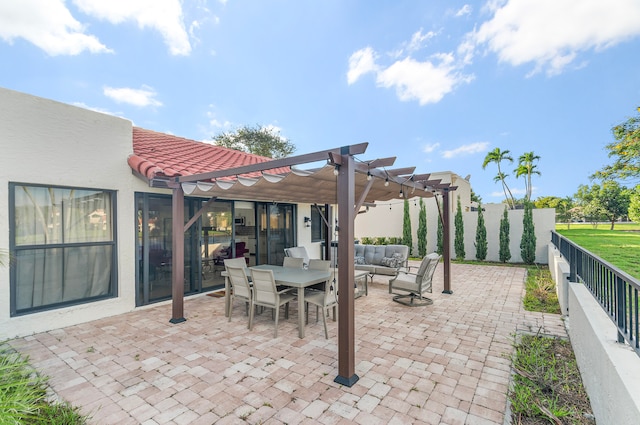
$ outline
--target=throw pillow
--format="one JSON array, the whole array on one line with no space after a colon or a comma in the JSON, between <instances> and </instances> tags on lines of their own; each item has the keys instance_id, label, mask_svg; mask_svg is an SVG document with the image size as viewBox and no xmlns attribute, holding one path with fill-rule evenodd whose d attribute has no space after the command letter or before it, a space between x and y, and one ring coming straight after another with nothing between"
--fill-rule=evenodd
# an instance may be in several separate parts
<instances>
[{"instance_id":1,"label":"throw pillow","mask_svg":"<svg viewBox=\"0 0 640 425\"><path fill-rule=\"evenodd\" d=\"M354 257L354 263L359 265L363 265L366 264L365 258L361 256L358 256Z\"/></svg>"},{"instance_id":2,"label":"throw pillow","mask_svg":"<svg viewBox=\"0 0 640 425\"><path fill-rule=\"evenodd\" d=\"M396 266L396 261L394 258L390 257L383 257L380 262L381 265L383 266L395 268Z\"/></svg>"}]
</instances>

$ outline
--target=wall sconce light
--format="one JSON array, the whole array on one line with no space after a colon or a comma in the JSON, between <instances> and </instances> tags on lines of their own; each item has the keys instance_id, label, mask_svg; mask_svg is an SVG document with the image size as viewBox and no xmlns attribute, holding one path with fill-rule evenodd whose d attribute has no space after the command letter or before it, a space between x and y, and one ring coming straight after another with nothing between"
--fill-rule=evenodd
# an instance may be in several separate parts
<instances>
[{"instance_id":1,"label":"wall sconce light","mask_svg":"<svg viewBox=\"0 0 640 425\"><path fill-rule=\"evenodd\" d=\"M304 217L304 223L305 227L310 227L311 225L311 218L307 217Z\"/></svg>"}]
</instances>

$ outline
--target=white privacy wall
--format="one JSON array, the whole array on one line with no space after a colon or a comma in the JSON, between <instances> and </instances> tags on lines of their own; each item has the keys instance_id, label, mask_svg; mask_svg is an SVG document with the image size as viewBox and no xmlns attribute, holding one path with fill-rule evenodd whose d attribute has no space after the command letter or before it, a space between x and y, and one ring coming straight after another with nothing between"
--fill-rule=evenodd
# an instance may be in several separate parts
<instances>
[{"instance_id":1,"label":"white privacy wall","mask_svg":"<svg viewBox=\"0 0 640 425\"><path fill-rule=\"evenodd\" d=\"M355 220L355 236L357 240L363 237L402 237L404 208L402 200L397 200L372 208L366 213L358 215ZM536 256L536 263L547 264L547 245L550 240L550 231L555 229L555 209L533 209L533 217L537 241ZM505 204L483 204L485 225L487 231L488 249L486 261L499 261L499 228ZM477 212L469 210L469 203L462 198L461 203L463 215L466 260L475 260L475 239L477 224ZM508 210L508 214L510 226L510 239L511 263L521 263L520 244L523 227L523 218L524 210ZM435 198L424 198L427 215L427 252L432 252L436 250L437 242L437 228L438 212ZM419 201L412 198L409 202L413 239L412 255L417 255L417 231L419 216ZM451 256L455 258L454 242L455 232L455 219L456 203L455 192L452 192L452 205L450 229L451 238Z\"/></svg>"},{"instance_id":2,"label":"white privacy wall","mask_svg":"<svg viewBox=\"0 0 640 425\"><path fill-rule=\"evenodd\" d=\"M9 267L0 267L0 339L40 332L117 314L134 309L135 303L135 222L134 187L140 186L127 163L127 157L132 153L132 123L127 120L5 89L0 88L0 138L3 153L0 157L0 230L0 249L6 253L9 249L9 223L8 186L10 182L79 187L116 190L117 210L116 224L118 255L118 296L112 299L10 318L10 306Z\"/></svg>"}]
</instances>

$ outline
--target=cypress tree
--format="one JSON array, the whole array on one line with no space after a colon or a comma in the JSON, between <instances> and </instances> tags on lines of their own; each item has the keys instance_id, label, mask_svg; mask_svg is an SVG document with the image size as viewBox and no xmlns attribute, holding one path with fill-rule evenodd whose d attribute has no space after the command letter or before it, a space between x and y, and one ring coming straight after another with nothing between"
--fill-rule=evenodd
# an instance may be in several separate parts
<instances>
[{"instance_id":1,"label":"cypress tree","mask_svg":"<svg viewBox=\"0 0 640 425\"><path fill-rule=\"evenodd\" d=\"M532 211L533 207L531 202L525 201L523 224L523 232L520 244L522 261L526 264L534 264L536 253L536 244L535 227L534 227Z\"/></svg>"},{"instance_id":2,"label":"cypress tree","mask_svg":"<svg viewBox=\"0 0 640 425\"><path fill-rule=\"evenodd\" d=\"M476 250L476 259L481 261L486 259L487 253L487 234L483 214L482 205L479 203L478 210L477 223L475 244Z\"/></svg>"},{"instance_id":3,"label":"cypress tree","mask_svg":"<svg viewBox=\"0 0 640 425\"><path fill-rule=\"evenodd\" d=\"M437 250L436 250L438 254L443 255L443 230L442 215L442 211L440 206L438 203L438 208L439 212L438 216L437 237Z\"/></svg>"},{"instance_id":4,"label":"cypress tree","mask_svg":"<svg viewBox=\"0 0 640 425\"><path fill-rule=\"evenodd\" d=\"M418 245L418 255L423 258L427 252L427 239L426 241L427 232L426 208L422 197L420 197L419 202L419 222L417 231Z\"/></svg>"},{"instance_id":5,"label":"cypress tree","mask_svg":"<svg viewBox=\"0 0 640 425\"><path fill-rule=\"evenodd\" d=\"M464 230L462 213L461 208L460 198L458 196L457 203L457 209L455 217L455 233L454 248L457 260L465 260L464 237Z\"/></svg>"},{"instance_id":6,"label":"cypress tree","mask_svg":"<svg viewBox=\"0 0 640 425\"><path fill-rule=\"evenodd\" d=\"M409 203L407 199L405 199L404 202L403 230L402 244L409 246L409 255L411 255L413 244L412 238L411 223L409 209Z\"/></svg>"},{"instance_id":7,"label":"cypress tree","mask_svg":"<svg viewBox=\"0 0 640 425\"><path fill-rule=\"evenodd\" d=\"M510 260L511 256L509 245L510 243L510 227L507 209L507 206L505 205L503 216L500 222L499 247L499 260L502 262L506 262Z\"/></svg>"}]
</instances>

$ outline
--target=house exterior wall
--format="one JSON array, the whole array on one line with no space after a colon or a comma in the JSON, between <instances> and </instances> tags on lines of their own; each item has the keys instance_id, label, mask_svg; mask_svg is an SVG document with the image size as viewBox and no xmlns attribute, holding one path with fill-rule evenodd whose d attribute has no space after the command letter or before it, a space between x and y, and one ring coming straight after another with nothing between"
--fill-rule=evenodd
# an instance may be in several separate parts
<instances>
[{"instance_id":1,"label":"house exterior wall","mask_svg":"<svg viewBox=\"0 0 640 425\"><path fill-rule=\"evenodd\" d=\"M135 305L135 215L134 188L148 188L134 176L125 159L133 152L132 143L132 123L127 120L5 89L0 88L0 137L3 152L0 158L0 229L0 250L6 253L9 249L9 182L13 182L115 190L117 201L116 221L114 228L117 233L117 297L99 301L14 317L10 317L10 267L0 267L0 338L9 338L67 326L117 314L132 310Z\"/></svg>"}]
</instances>

